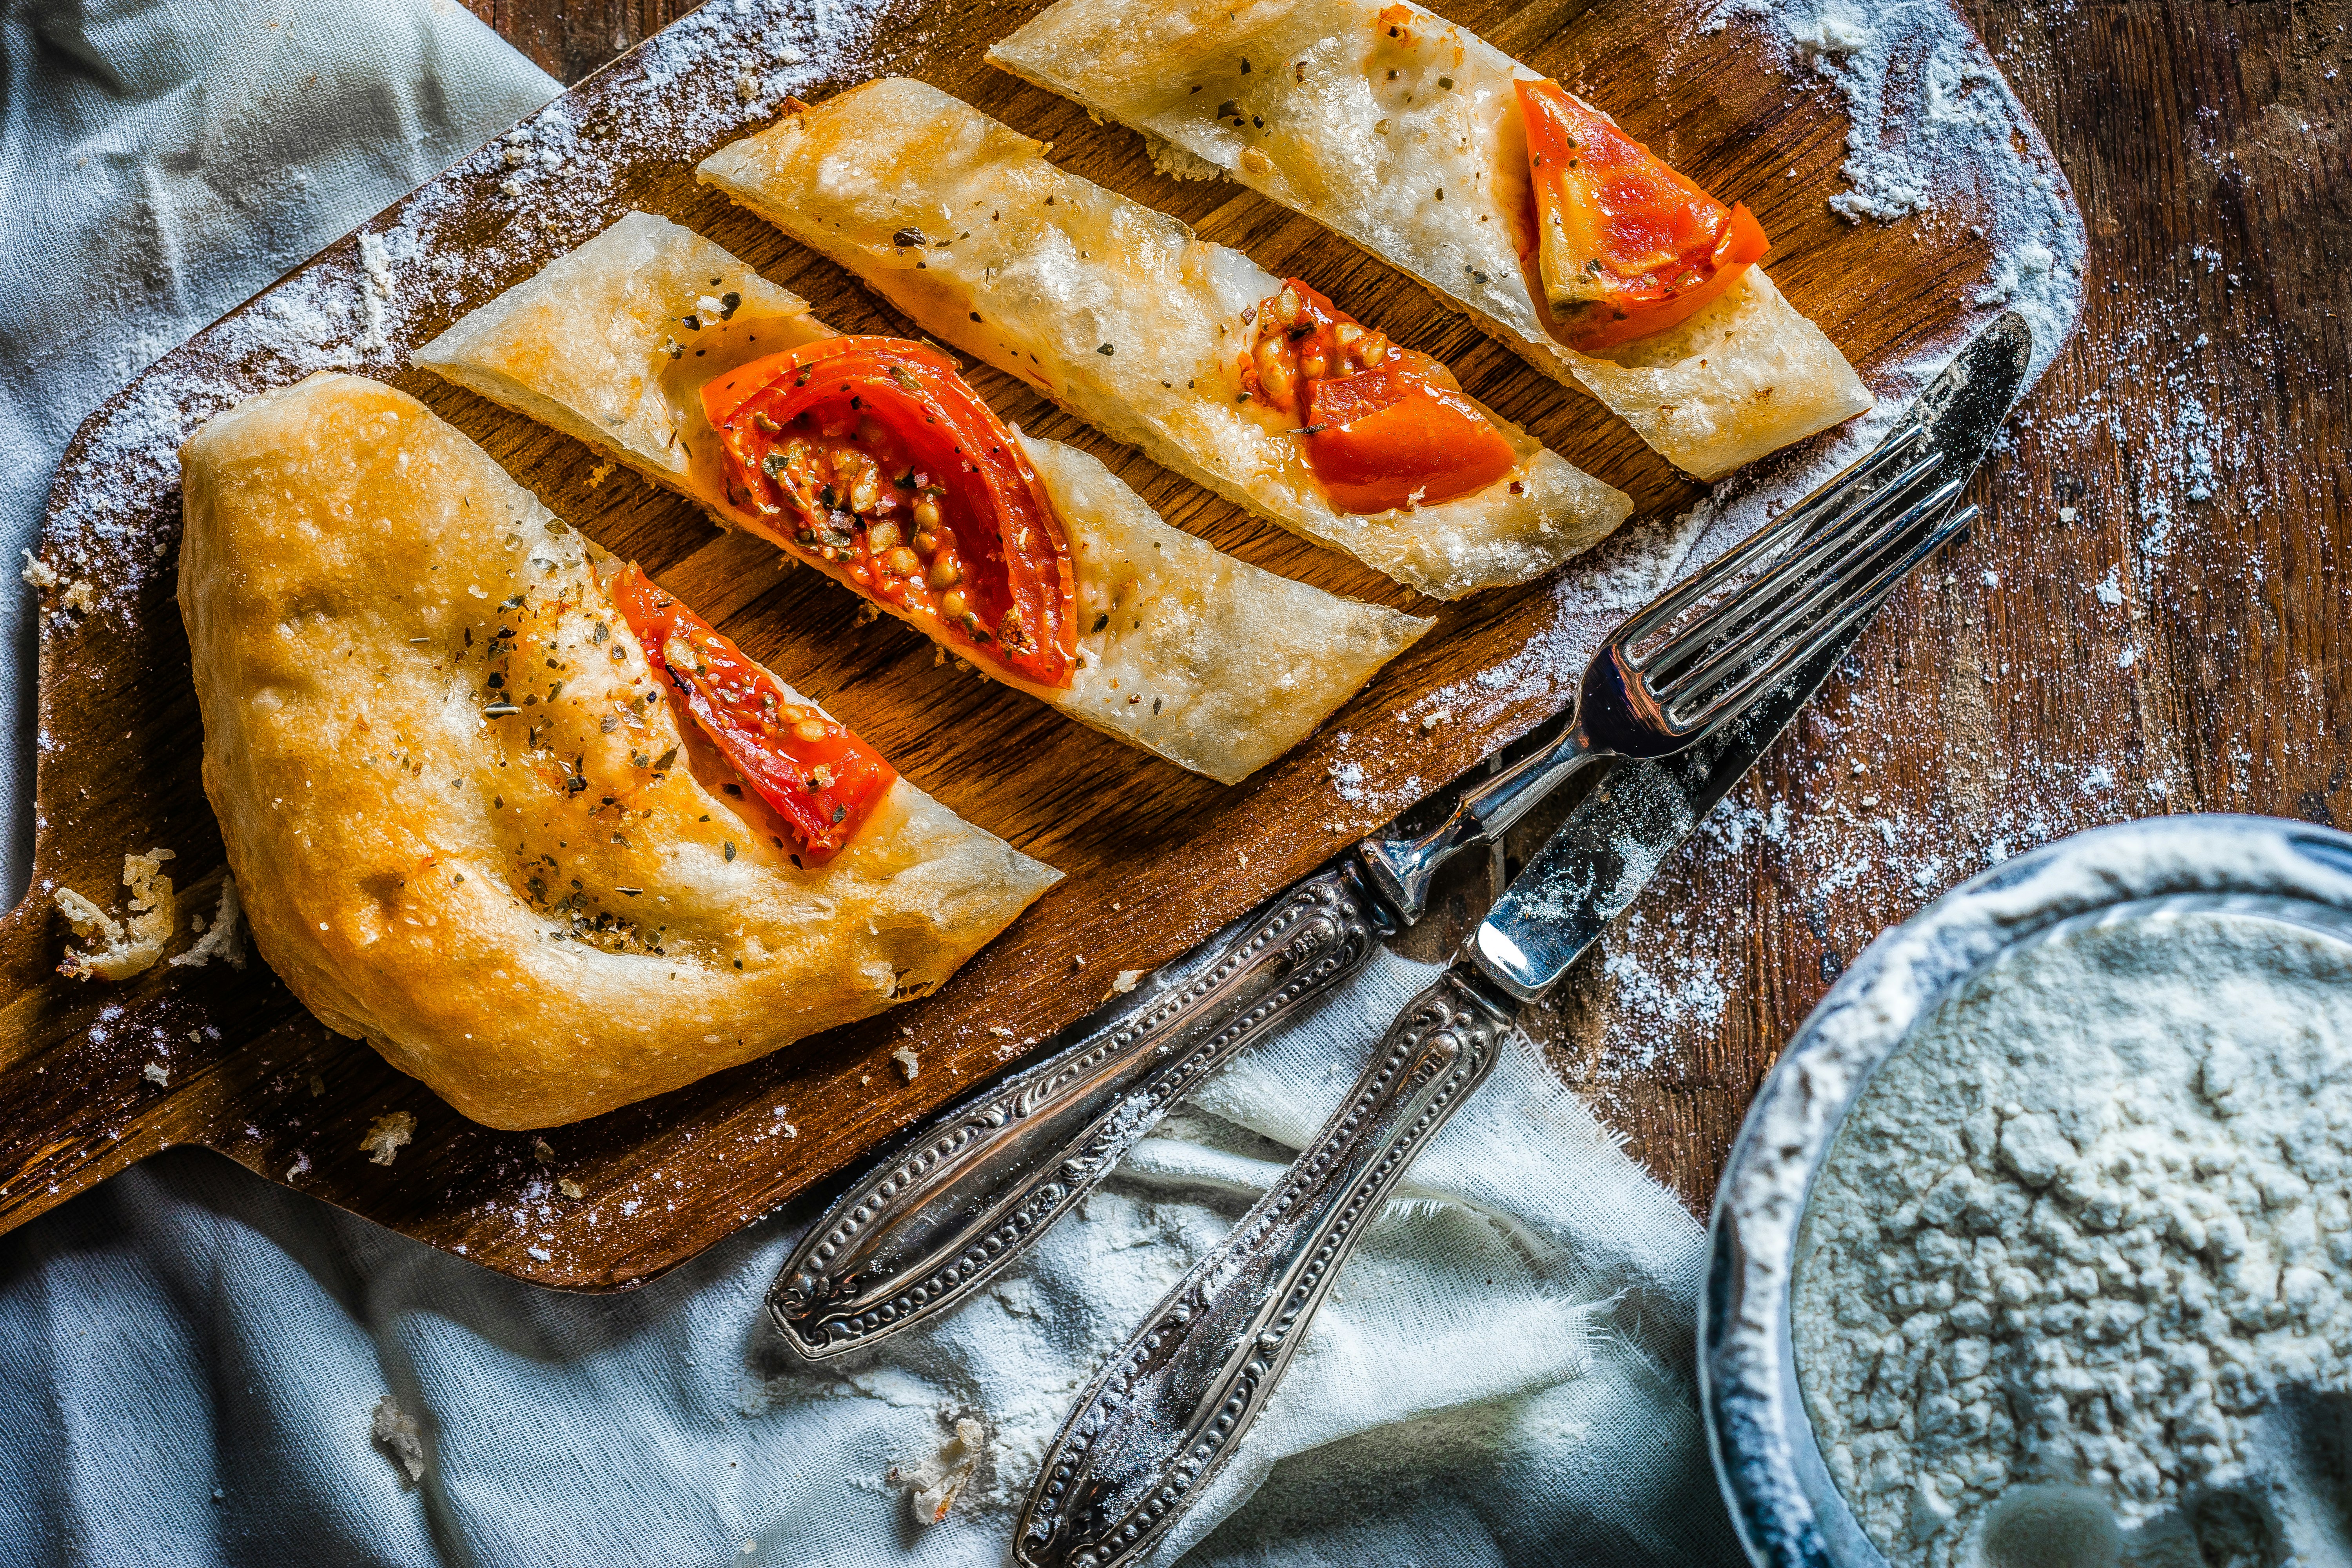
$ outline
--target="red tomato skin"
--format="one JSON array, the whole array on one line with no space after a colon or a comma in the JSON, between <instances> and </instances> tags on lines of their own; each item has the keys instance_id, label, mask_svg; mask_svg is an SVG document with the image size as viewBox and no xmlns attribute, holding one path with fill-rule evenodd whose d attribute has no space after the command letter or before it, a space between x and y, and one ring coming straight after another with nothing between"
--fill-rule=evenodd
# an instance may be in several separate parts
<instances>
[{"instance_id":1,"label":"red tomato skin","mask_svg":"<svg viewBox=\"0 0 2352 1568\"><path fill-rule=\"evenodd\" d=\"M1423 353L1391 345L1384 333L1368 331L1305 280L1286 279L1283 291L1256 306L1257 342L1243 354L1243 390L1302 421L1304 456L1328 499L1340 510L1359 516L1450 500L1485 489L1518 468L1518 457L1485 412L1454 387L1443 366ZM1289 368L1275 386L1266 385L1258 367L1270 347ZM1309 361L1339 370L1310 374L1301 367ZM1296 300L1296 320L1286 313L1285 300Z\"/></svg>"},{"instance_id":2,"label":"red tomato skin","mask_svg":"<svg viewBox=\"0 0 2352 1568\"><path fill-rule=\"evenodd\" d=\"M1076 586L1066 534L1017 439L960 376L951 359L928 345L883 336L831 338L752 362L709 383L702 393L706 415L720 436L733 482L746 493L765 494L773 483L759 468L765 444L753 416L782 427L807 412L842 405L881 422L955 491L958 542L987 574L971 590L1003 601L990 626L970 629L931 614L962 656L1049 689L1068 687L1076 668ZM879 598L870 574L850 573L857 586ZM1002 612L1012 607L1020 615L1010 637Z\"/></svg>"},{"instance_id":3,"label":"red tomato skin","mask_svg":"<svg viewBox=\"0 0 2352 1568\"><path fill-rule=\"evenodd\" d=\"M1535 250L1523 258L1540 312L1555 338L1580 353L1599 353L1666 330L1686 320L1730 288L1769 248L1769 238L1743 203L1727 207L1553 81L1521 81L1516 85L1529 153ZM1595 253L1575 258L1586 295L1570 306L1551 298L1538 260L1542 237L1578 236Z\"/></svg>"},{"instance_id":4,"label":"red tomato skin","mask_svg":"<svg viewBox=\"0 0 2352 1568\"><path fill-rule=\"evenodd\" d=\"M852 839L899 776L890 763L846 727L796 701L729 639L654 584L633 561L615 574L609 592L656 677L667 682L672 697L743 778L786 823L799 842L798 859L808 868L824 865ZM667 651L673 637L683 641L699 656L700 668L683 671L671 665ZM803 735L803 724L823 735Z\"/></svg>"},{"instance_id":5,"label":"red tomato skin","mask_svg":"<svg viewBox=\"0 0 2352 1568\"><path fill-rule=\"evenodd\" d=\"M1519 460L1507 441L1465 395L1414 374L1410 364L1393 370L1386 364L1350 376L1313 381L1307 384L1307 415L1312 433L1305 437L1307 459L1335 505L1350 513L1368 514L1410 506L1436 504L1484 489L1514 471Z\"/></svg>"}]
</instances>

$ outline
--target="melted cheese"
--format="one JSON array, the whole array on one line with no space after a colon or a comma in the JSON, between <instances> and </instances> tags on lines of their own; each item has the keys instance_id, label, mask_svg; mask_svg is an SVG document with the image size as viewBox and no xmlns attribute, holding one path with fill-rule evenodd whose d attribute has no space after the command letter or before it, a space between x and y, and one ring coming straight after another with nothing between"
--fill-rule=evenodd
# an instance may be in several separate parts
<instances>
[{"instance_id":1,"label":"melted cheese","mask_svg":"<svg viewBox=\"0 0 2352 1568\"><path fill-rule=\"evenodd\" d=\"M802 241L848 268L935 336L1030 383L1053 400L1226 499L1444 599L1538 576L1603 537L1631 511L1630 499L1552 454L1517 426L1486 411L1511 445L1519 466L1483 491L1439 504L1360 516L1335 510L1308 468L1287 419L1239 401L1230 366L1252 340L1243 316L1283 285L1241 252L1199 239L1182 222L1051 165L1042 145L932 87L901 78L870 82L719 152L701 165L702 177Z\"/></svg>"},{"instance_id":2,"label":"melted cheese","mask_svg":"<svg viewBox=\"0 0 2352 1568\"><path fill-rule=\"evenodd\" d=\"M1867 409L1873 400L1835 345L1781 297L1759 268L1684 324L1601 357L1577 353L1547 334L1518 256L1529 198L1526 143L1513 81L1536 75L1475 35L1413 5L1399 37L1380 22L1388 0L1062 0L988 52L991 62L1210 163L1242 183L1334 229L1461 305L1490 332L1558 380L1589 388L1672 462L1706 479Z\"/></svg>"},{"instance_id":3,"label":"melted cheese","mask_svg":"<svg viewBox=\"0 0 2352 1568\"><path fill-rule=\"evenodd\" d=\"M1066 690L1037 687L981 664L975 668L1108 733L1223 783L1236 783L1297 742L1433 623L1290 581L1233 559L1169 525L1095 459L1052 441L1021 437L1068 537L1077 574L1081 668ZM766 282L719 247L663 218L634 212L593 240L467 317L415 353L416 363L575 436L698 501L721 522L782 542L762 521L729 507L699 392L712 377L764 353L832 334L800 299ZM727 321L683 327L701 299L733 291L742 300Z\"/></svg>"}]
</instances>

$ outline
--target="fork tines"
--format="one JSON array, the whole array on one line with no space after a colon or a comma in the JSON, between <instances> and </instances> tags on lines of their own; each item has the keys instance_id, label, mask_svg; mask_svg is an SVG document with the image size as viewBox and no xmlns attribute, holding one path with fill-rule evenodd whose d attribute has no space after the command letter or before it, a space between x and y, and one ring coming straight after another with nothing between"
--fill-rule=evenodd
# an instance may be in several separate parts
<instances>
[{"instance_id":1,"label":"fork tines","mask_svg":"<svg viewBox=\"0 0 2352 1568\"><path fill-rule=\"evenodd\" d=\"M1745 704L1764 688L1873 612L1911 570L1971 521L1976 512L1943 517L1966 483L1962 479L1934 484L1943 464L1922 428L1899 434L1640 616L1620 637L1624 658L1654 695L1665 720L1679 732L1696 731ZM1667 634L1644 652L1636 648L1663 630Z\"/></svg>"}]
</instances>

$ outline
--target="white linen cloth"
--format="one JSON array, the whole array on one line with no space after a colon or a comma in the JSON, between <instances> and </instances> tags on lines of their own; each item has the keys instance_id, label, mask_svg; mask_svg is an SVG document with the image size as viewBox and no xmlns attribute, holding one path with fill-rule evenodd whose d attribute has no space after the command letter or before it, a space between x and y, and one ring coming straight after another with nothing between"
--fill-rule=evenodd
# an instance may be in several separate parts
<instances>
[{"instance_id":1,"label":"white linen cloth","mask_svg":"<svg viewBox=\"0 0 2352 1568\"><path fill-rule=\"evenodd\" d=\"M58 457L88 414L142 369L335 239L557 94L559 85L450 0L0 0L0 658L5 658L9 766L0 770L0 892L14 903L29 878L37 603L14 582L21 551L36 544Z\"/></svg>"},{"instance_id":2,"label":"white linen cloth","mask_svg":"<svg viewBox=\"0 0 2352 1568\"><path fill-rule=\"evenodd\" d=\"M15 1563L760 1563L810 1568L998 1564L1042 1450L1098 1362L1277 1174L1351 1081L1389 1018L1433 972L1387 954L1309 1016L1236 1063L1161 1126L1030 1259L959 1312L837 1374L800 1371L766 1322L761 1295L814 1209L796 1205L628 1297L567 1296L513 1282L191 1151L155 1158L0 1241L0 1561ZM1739 1558L1701 1447L1689 1371L1700 1230L1526 1048L1512 1052L1430 1145L1350 1264L1247 1443L1157 1559L1194 1568L1306 1568L1310 1565L1730 1568ZM957 1415L986 1425L988 1459L940 1523L922 1528L889 1472L937 1456ZM387 1392L421 1425L425 1469L415 1489L371 1436L371 1411Z\"/></svg>"},{"instance_id":3,"label":"white linen cloth","mask_svg":"<svg viewBox=\"0 0 2352 1568\"><path fill-rule=\"evenodd\" d=\"M0 1240L0 1563L999 1563L1043 1447L1101 1358L1288 1163L1428 971L1387 955L1310 1016L1234 1066L1165 1123L1034 1256L963 1310L838 1375L799 1371L765 1321L760 1297L815 1205L794 1205L628 1297L568 1297L514 1283L191 1151L155 1158ZM1423 1154L1403 1195L1377 1221L1242 1454L1159 1557L1195 1564L1733 1564L1738 1557L1700 1445L1690 1367L1700 1229L1528 1050L1511 1056ZM7 0L0 262L0 519L10 552L32 542L56 455L86 410L154 356L553 93L553 84L448 0L214 8L196 0L34 5ZM936 1456L959 1415L984 1423L987 1457L942 1523L922 1528L888 1473ZM424 1473L414 1485L371 1424L386 1394L418 1423ZM30 708L29 604L5 594L19 714ZM22 823L29 761L5 804ZM23 831L6 870L23 885Z\"/></svg>"}]
</instances>

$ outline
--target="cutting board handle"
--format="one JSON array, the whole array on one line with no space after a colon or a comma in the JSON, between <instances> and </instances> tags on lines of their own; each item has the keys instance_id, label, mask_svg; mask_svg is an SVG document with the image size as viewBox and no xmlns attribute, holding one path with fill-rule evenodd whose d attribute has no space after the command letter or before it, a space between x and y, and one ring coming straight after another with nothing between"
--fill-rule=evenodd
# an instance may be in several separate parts
<instances>
[{"instance_id":1,"label":"cutting board handle","mask_svg":"<svg viewBox=\"0 0 2352 1568\"><path fill-rule=\"evenodd\" d=\"M228 969L218 963L200 969L162 962L121 983L70 977L58 972L71 932L48 890L38 887L0 920L0 1230L9 1229L148 1154L184 1141L199 1115L204 1073L227 1047L216 1030L207 1036L205 976ZM205 909L218 894L217 872L179 895L182 910Z\"/></svg>"}]
</instances>

